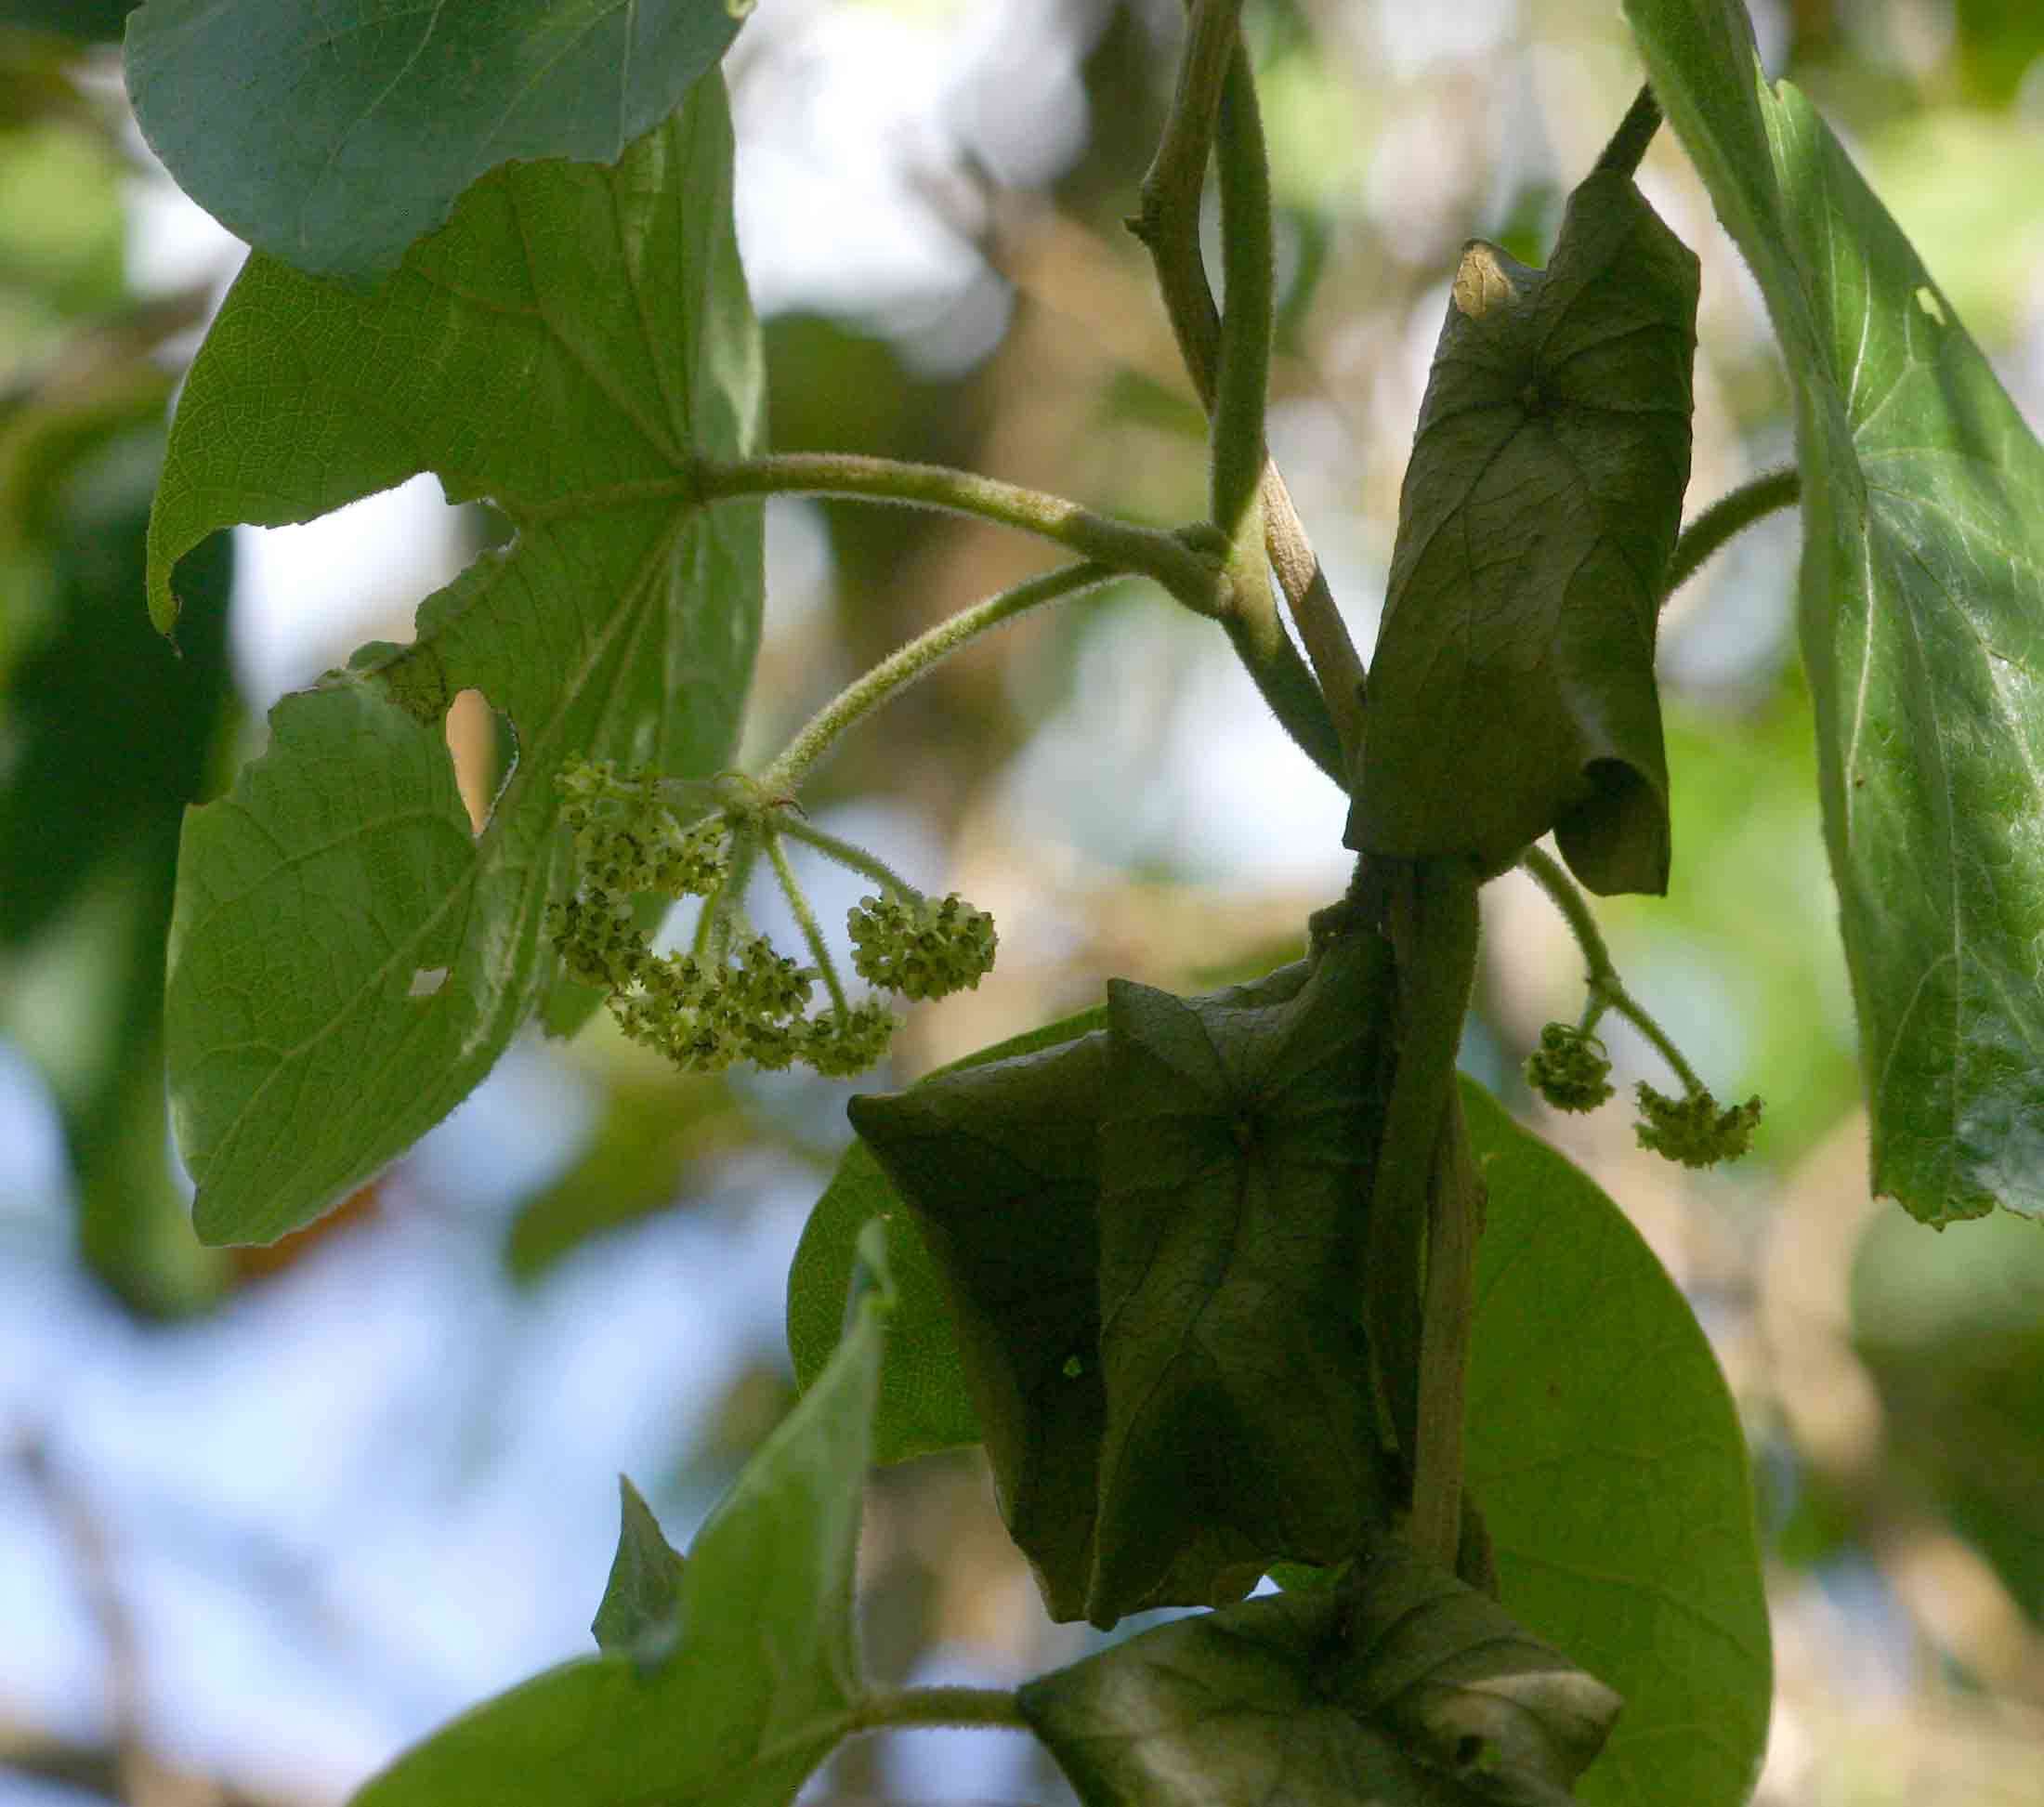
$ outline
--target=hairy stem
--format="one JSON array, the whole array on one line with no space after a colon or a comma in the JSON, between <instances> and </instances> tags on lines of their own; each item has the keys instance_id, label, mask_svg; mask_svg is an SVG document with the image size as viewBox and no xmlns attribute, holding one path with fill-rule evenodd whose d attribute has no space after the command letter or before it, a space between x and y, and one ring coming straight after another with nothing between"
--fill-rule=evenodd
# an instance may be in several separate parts
<instances>
[{"instance_id":1,"label":"hairy stem","mask_svg":"<svg viewBox=\"0 0 2044 1807\"><path fill-rule=\"evenodd\" d=\"M818 712L760 776L759 784L768 795L793 794L819 759L847 728L899 692L976 635L1042 604L1070 596L1111 580L1117 573L1105 565L1087 561L1041 574L950 617L906 645L868 672Z\"/></svg>"},{"instance_id":2,"label":"hairy stem","mask_svg":"<svg viewBox=\"0 0 2044 1807\"><path fill-rule=\"evenodd\" d=\"M1680 1050L1647 1010L1629 992L1617 970L1587 901L1560 864L1538 846L1528 848L1519 862L1559 910L1584 956L1589 1001L1579 1028L1588 1033L1602 1015L1613 1011L1634 1025L1666 1062L1691 1097L1708 1089Z\"/></svg>"},{"instance_id":3,"label":"hairy stem","mask_svg":"<svg viewBox=\"0 0 2044 1807\"><path fill-rule=\"evenodd\" d=\"M694 469L696 492L704 502L752 495L808 494L850 497L957 513L996 522L1056 543L1089 561L1153 579L1195 613L1222 618L1231 605L1231 586L1219 562L1173 532L1104 517L1069 500L954 468L844 452L771 454L728 463L701 461Z\"/></svg>"},{"instance_id":4,"label":"hairy stem","mask_svg":"<svg viewBox=\"0 0 2044 1807\"><path fill-rule=\"evenodd\" d=\"M1629 177L1634 175L1664 116L1650 86L1644 84L1594 166L1597 171L1614 171Z\"/></svg>"},{"instance_id":5,"label":"hairy stem","mask_svg":"<svg viewBox=\"0 0 2044 1807\"><path fill-rule=\"evenodd\" d=\"M852 1708L853 1733L898 1727L1001 1727L1029 1730L1014 1691L952 1686L869 1690Z\"/></svg>"},{"instance_id":6,"label":"hairy stem","mask_svg":"<svg viewBox=\"0 0 2044 1807\"><path fill-rule=\"evenodd\" d=\"M837 1016L843 1020L848 1010L848 1002L833 960L806 897L795 879L778 833L767 832L765 837L766 853L781 889L827 989Z\"/></svg>"},{"instance_id":7,"label":"hairy stem","mask_svg":"<svg viewBox=\"0 0 2044 1807\"><path fill-rule=\"evenodd\" d=\"M1802 486L1799 468L1791 465L1770 470L1721 497L1682 530L1671 555L1661 597L1663 604L1716 552L1742 530L1774 512L1791 506L1800 499Z\"/></svg>"},{"instance_id":8,"label":"hairy stem","mask_svg":"<svg viewBox=\"0 0 2044 1807\"><path fill-rule=\"evenodd\" d=\"M780 833L812 847L838 864L872 880L888 895L908 902L920 902L924 895L868 851L793 816L781 818Z\"/></svg>"},{"instance_id":9,"label":"hairy stem","mask_svg":"<svg viewBox=\"0 0 2044 1807\"><path fill-rule=\"evenodd\" d=\"M1389 914L1399 990L1399 1045L1370 1200L1365 1304L1369 1335L1395 1434L1413 1477L1416 1508L1423 1476L1430 1518L1422 1552L1454 1568L1460 1507L1440 1521L1445 1502L1460 1501L1461 1430L1459 1407L1451 1431L1440 1422L1422 1425L1422 1373L1435 1377L1427 1419L1436 1419L1445 1399L1439 1378L1460 1366L1467 1333L1466 1280L1422 1303L1422 1254L1430 1239L1430 1197L1447 1188L1436 1185L1454 1093L1455 1062L1474 976L1478 936L1477 877L1472 865L1457 858L1385 864L1390 885ZM1444 1222L1440 1234L1452 1238L1453 1226ZM1443 1209L1465 1210L1458 1199Z\"/></svg>"}]
</instances>

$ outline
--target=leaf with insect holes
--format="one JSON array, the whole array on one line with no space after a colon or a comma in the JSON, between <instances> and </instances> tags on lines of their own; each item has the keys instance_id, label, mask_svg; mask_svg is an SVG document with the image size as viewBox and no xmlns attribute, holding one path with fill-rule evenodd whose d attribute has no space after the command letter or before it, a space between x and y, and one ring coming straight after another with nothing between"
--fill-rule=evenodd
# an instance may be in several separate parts
<instances>
[{"instance_id":1,"label":"leaf with insect holes","mask_svg":"<svg viewBox=\"0 0 2044 1807\"><path fill-rule=\"evenodd\" d=\"M1470 855L1487 874L1503 871L1550 829L1576 874L1595 892L1665 892L1670 860L1667 777L1654 664L1657 612L1689 470L1697 263L1621 174L1600 171L1574 190L1549 267L1533 270L1480 241L1466 247L1453 286L1404 482L1385 609L1369 675L1365 735L1345 843L1360 850L1406 858Z\"/></svg>"},{"instance_id":2,"label":"leaf with insect holes","mask_svg":"<svg viewBox=\"0 0 2044 1807\"><path fill-rule=\"evenodd\" d=\"M572 856L553 779L566 759L606 758L701 777L728 760L756 646L762 585L758 506L697 504L692 460L740 454L753 442L760 404L758 337L737 258L730 203L731 137L721 82L709 77L672 122L635 144L615 169L545 162L489 177L385 286L366 297L318 283L258 254L238 279L194 363L180 401L149 533L149 598L160 626L174 623L177 561L220 525L301 521L430 469L453 501L488 495L518 532L421 606L412 646L364 648L352 668L276 706L268 750L243 768L230 794L190 814L185 830L166 995L169 1082L178 1143L198 1186L194 1221L207 1240L267 1241L304 1224L407 1146L468 1093L555 984L558 962L541 931L545 902L567 887ZM473 687L509 720L517 760L478 835L454 789L441 722L455 693Z\"/></svg>"}]
</instances>

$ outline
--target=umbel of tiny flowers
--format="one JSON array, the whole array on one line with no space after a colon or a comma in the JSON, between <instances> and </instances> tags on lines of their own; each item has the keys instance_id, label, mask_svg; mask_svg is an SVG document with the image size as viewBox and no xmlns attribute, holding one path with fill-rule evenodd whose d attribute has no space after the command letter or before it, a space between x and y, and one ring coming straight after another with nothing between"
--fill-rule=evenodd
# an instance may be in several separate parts
<instances>
[{"instance_id":1,"label":"umbel of tiny flowers","mask_svg":"<svg viewBox=\"0 0 2044 1807\"><path fill-rule=\"evenodd\" d=\"M1634 1090L1643 1119L1634 1125L1639 1145L1690 1168L1702 1168L1746 1154L1762 1113L1762 1102L1756 1094L1743 1104L1721 1108L1707 1087L1676 1100L1642 1082Z\"/></svg>"},{"instance_id":2,"label":"umbel of tiny flowers","mask_svg":"<svg viewBox=\"0 0 2044 1807\"><path fill-rule=\"evenodd\" d=\"M1590 1029L1552 1021L1542 1028L1539 1048L1526 1060L1524 1071L1528 1085L1553 1106L1565 1112L1579 1113L1595 1110L1614 1094L1609 1079L1611 1064L1604 1043Z\"/></svg>"},{"instance_id":3,"label":"umbel of tiny flowers","mask_svg":"<svg viewBox=\"0 0 2044 1807\"><path fill-rule=\"evenodd\" d=\"M899 1021L881 1002L847 1000L831 955L781 847L782 837L800 840L884 886L849 913L855 970L871 981L920 1000L976 985L992 964L996 942L991 919L953 895L937 903L925 898L862 849L812 828L752 780L734 773L708 781L666 779L649 771L621 773L610 762L570 764L557 779L577 855L578 889L547 911L546 929L571 977L602 989L622 1032L689 1071L717 1071L741 1060L773 1071L801 1061L830 1077L850 1077L879 1060ZM810 965L781 953L746 923L740 904L750 871L763 854L772 867L807 943ZM694 944L688 951L656 955L635 916L634 899L645 894L705 900ZM829 992L829 1008L813 1017L806 1013L819 978Z\"/></svg>"}]
</instances>

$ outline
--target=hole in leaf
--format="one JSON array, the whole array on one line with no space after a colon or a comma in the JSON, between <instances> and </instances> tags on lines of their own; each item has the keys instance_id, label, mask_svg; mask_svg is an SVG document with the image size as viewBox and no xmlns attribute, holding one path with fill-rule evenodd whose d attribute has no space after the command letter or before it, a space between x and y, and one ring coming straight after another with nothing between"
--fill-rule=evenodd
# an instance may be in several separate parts
<instances>
[{"instance_id":1,"label":"hole in leaf","mask_svg":"<svg viewBox=\"0 0 2044 1807\"><path fill-rule=\"evenodd\" d=\"M429 998L439 993L444 986L449 976L449 968L439 967L417 969L413 976L408 990L408 996L413 999Z\"/></svg>"},{"instance_id":2,"label":"hole in leaf","mask_svg":"<svg viewBox=\"0 0 2044 1807\"><path fill-rule=\"evenodd\" d=\"M456 783L475 834L480 835L516 761L516 740L509 718L491 708L481 690L471 688L457 693L446 713L444 732L455 770Z\"/></svg>"}]
</instances>

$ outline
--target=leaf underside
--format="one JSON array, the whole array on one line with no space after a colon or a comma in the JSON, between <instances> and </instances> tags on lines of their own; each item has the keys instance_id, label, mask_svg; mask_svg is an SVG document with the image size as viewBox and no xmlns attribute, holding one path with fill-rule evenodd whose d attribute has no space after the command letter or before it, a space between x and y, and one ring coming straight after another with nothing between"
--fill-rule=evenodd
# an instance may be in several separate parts
<instances>
[{"instance_id":1,"label":"leaf underside","mask_svg":"<svg viewBox=\"0 0 2044 1807\"><path fill-rule=\"evenodd\" d=\"M1548 268L1529 269L1482 241L1466 246L1450 297L1405 478L1384 614L1370 670L1364 746L1345 842L1356 849L1406 858L1470 854L1486 872L1500 871L1551 828L1576 874L1595 892L1665 892L1670 858L1666 767L1653 665L1659 596L1688 476L1697 264L1621 174L1598 172L1574 191Z\"/></svg>"},{"instance_id":2,"label":"leaf underside","mask_svg":"<svg viewBox=\"0 0 2044 1807\"><path fill-rule=\"evenodd\" d=\"M308 273L365 285L394 270L413 242L441 226L468 185L505 162L567 159L608 164L672 112L729 46L739 22L726 0L449 0L398 7L382 0L151 0L132 16L124 46L127 88L144 136L186 192L256 249Z\"/></svg>"},{"instance_id":3,"label":"leaf underside","mask_svg":"<svg viewBox=\"0 0 2044 1807\"><path fill-rule=\"evenodd\" d=\"M1700 1807L1735 1807L1747 1798L1764 1742L1773 1677L1742 1426L1710 1347L1682 1296L1618 1209L1568 1161L1515 1125L1476 1084L1463 1080L1462 1108L1490 1197L1475 1276L1476 1318L1468 1390L1467 1481L1483 1506L1504 1606L1515 1619L1623 1694L1628 1708L1578 1795L1608 1807L1642 1807L1673 1799ZM915 1402L923 1421L971 1422L974 1405L962 1376L974 1342L957 1332L937 1269L903 1205L876 1172L860 1202L886 1212L890 1259L922 1263L928 1279L919 1298L903 1297L899 1342L891 1342L883 1394ZM811 1224L791 1286L791 1329L803 1378L816 1371L825 1299L842 1288L851 1251L826 1197ZM982 1260L989 1264L1019 1207L988 1214ZM1293 1393L1274 1383L1263 1408L1276 1421L1293 1409ZM1093 1013L1063 1027L1069 1037L1100 1019ZM870 1158L856 1144L844 1167Z\"/></svg>"},{"instance_id":4,"label":"leaf underside","mask_svg":"<svg viewBox=\"0 0 2044 1807\"><path fill-rule=\"evenodd\" d=\"M910 1209L944 1287L1010 1532L1031 1559L1053 1617L1108 1624L1145 1607L1237 1600L1278 1557L1336 1562L1390 1512L1356 1278L1381 1104L1390 967L1384 943L1369 934L1337 941L1311 975L1301 963L1250 987L1187 1001L1140 985L1110 987L1108 1029L1046 1050L948 1074L899 1094L854 1101L853 1122Z\"/></svg>"},{"instance_id":5,"label":"leaf underside","mask_svg":"<svg viewBox=\"0 0 2044 1807\"><path fill-rule=\"evenodd\" d=\"M1220 1807L1248 1800L1322 1807L1366 1801L1388 1807L1469 1807L1509 1800L1527 1807L1567 1801L1569 1787L1597 1752L1620 1706L1617 1695L1525 1632L1493 1602L1389 1545L1338 1589L1288 1594L1162 1626L1022 1688L1023 1712L1052 1749L1089 1807Z\"/></svg>"},{"instance_id":6,"label":"leaf underside","mask_svg":"<svg viewBox=\"0 0 2044 1807\"><path fill-rule=\"evenodd\" d=\"M453 501L487 495L518 529L508 550L486 555L421 606L411 647L364 648L351 668L276 706L269 747L223 798L188 817L171 942L166 1021L174 1122L199 1191L194 1218L207 1240L268 1240L301 1225L411 1144L468 1093L555 984L557 961L540 932L544 904L569 878L553 777L566 758L584 755L707 775L728 759L757 641L762 580L757 504L697 509L688 497L691 455L734 456L753 444L759 409L759 349L730 222L730 130L719 80L710 79L671 123L635 143L614 170L557 163L518 165L485 179L387 285L367 297L319 283L257 254L242 271L198 356L179 405L150 530L149 596L160 626L174 622L173 570L181 555L220 525L301 521L430 469ZM441 727L451 700L473 687L509 719L518 759L478 836L456 793Z\"/></svg>"},{"instance_id":7,"label":"leaf underside","mask_svg":"<svg viewBox=\"0 0 2044 1807\"><path fill-rule=\"evenodd\" d=\"M1765 79L1744 11L1724 0L1629 0L1628 8L1662 105L1761 283L1794 385L1804 504L1800 635L1816 709L1820 790L1868 1079L1874 1187L1933 1224L1981 1214L1997 1205L2044 1215L2044 1002L2037 950L2044 942L2044 452L1891 216L1803 95Z\"/></svg>"}]
</instances>

